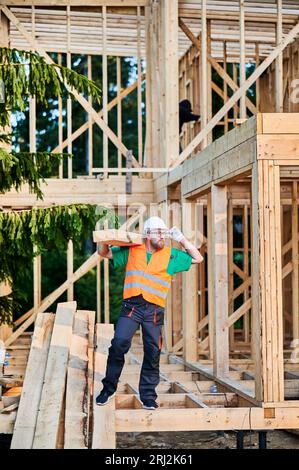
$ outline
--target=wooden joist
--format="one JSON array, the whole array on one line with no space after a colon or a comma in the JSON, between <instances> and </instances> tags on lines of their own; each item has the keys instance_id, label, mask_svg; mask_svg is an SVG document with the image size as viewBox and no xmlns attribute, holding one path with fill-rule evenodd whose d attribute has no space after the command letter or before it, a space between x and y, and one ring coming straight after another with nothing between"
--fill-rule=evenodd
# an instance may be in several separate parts
<instances>
[{"instance_id":1,"label":"wooden joist","mask_svg":"<svg viewBox=\"0 0 299 470\"><path fill-rule=\"evenodd\" d=\"M108 350L113 336L113 324L96 324L96 347L94 363L94 390L93 413L93 424L92 447L94 449L115 448L116 444L115 431L115 398L112 398L106 406L98 406L95 400L102 388L101 382L105 375L106 366L108 354Z\"/></svg>"},{"instance_id":2,"label":"wooden joist","mask_svg":"<svg viewBox=\"0 0 299 470\"><path fill-rule=\"evenodd\" d=\"M57 310L49 351L44 381L37 420L34 439L32 447L36 449L56 449L59 427L60 414L64 412L62 407L65 389L65 384L70 344L71 343L73 320L76 307L76 302L68 302L63 304L58 304Z\"/></svg>"},{"instance_id":3,"label":"wooden joist","mask_svg":"<svg viewBox=\"0 0 299 470\"><path fill-rule=\"evenodd\" d=\"M55 316L50 313L39 313L36 320L31 349L30 352L19 407L12 440L11 448L16 449L28 449L32 447L36 425L38 411L47 361L49 348Z\"/></svg>"},{"instance_id":4,"label":"wooden joist","mask_svg":"<svg viewBox=\"0 0 299 470\"><path fill-rule=\"evenodd\" d=\"M89 326L89 311L76 311L74 319L74 324L67 370L67 380L66 393L65 414L64 449L84 448L88 448L87 421L88 414L86 389L88 370L88 348Z\"/></svg>"},{"instance_id":5,"label":"wooden joist","mask_svg":"<svg viewBox=\"0 0 299 470\"><path fill-rule=\"evenodd\" d=\"M12 442L12 448L88 448L90 431L90 407L92 392L94 334L95 312L87 311L79 311L75 313L76 302L68 302L63 304L58 304L56 316L48 313L40 313L37 318L23 389ZM11 411L7 408L4 413Z\"/></svg>"}]
</instances>

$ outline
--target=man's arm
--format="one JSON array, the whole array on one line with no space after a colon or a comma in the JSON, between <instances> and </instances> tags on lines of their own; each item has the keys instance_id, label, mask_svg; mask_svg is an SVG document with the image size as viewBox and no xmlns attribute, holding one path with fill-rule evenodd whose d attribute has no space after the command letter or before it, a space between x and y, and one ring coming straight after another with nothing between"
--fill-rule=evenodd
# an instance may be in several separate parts
<instances>
[{"instance_id":1,"label":"man's arm","mask_svg":"<svg viewBox=\"0 0 299 470\"><path fill-rule=\"evenodd\" d=\"M113 259L113 255L111 250L108 244L101 243L97 243L97 252L100 256L104 258Z\"/></svg>"},{"instance_id":2,"label":"man's arm","mask_svg":"<svg viewBox=\"0 0 299 470\"><path fill-rule=\"evenodd\" d=\"M187 252L192 258L192 264L196 263L197 264L203 261L203 257L196 247L190 242L185 238L179 243L185 248Z\"/></svg>"},{"instance_id":3,"label":"man's arm","mask_svg":"<svg viewBox=\"0 0 299 470\"><path fill-rule=\"evenodd\" d=\"M185 248L187 252L192 258L192 264L198 264L203 261L203 258L201 254L198 250L192 243L188 241L182 233L177 227L173 227L171 230L171 237L178 242Z\"/></svg>"}]
</instances>

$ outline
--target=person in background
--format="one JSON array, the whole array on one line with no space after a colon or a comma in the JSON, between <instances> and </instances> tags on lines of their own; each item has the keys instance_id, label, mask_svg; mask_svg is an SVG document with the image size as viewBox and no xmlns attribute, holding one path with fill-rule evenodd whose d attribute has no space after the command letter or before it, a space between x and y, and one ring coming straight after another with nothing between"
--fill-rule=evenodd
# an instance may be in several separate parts
<instances>
[{"instance_id":1,"label":"person in background","mask_svg":"<svg viewBox=\"0 0 299 470\"><path fill-rule=\"evenodd\" d=\"M191 102L187 99L183 100L179 103L179 134L181 134L183 124L186 123L193 121L197 121L200 117L200 115L194 114L192 110ZM182 152L182 148L180 144L180 153Z\"/></svg>"}]
</instances>

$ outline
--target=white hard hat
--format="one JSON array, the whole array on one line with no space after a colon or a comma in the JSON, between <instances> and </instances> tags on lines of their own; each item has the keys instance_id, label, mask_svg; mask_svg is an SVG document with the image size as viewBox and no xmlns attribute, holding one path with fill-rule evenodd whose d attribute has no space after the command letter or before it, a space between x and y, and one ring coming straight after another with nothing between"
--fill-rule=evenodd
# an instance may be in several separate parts
<instances>
[{"instance_id":1,"label":"white hard hat","mask_svg":"<svg viewBox=\"0 0 299 470\"><path fill-rule=\"evenodd\" d=\"M160 218L156 216L153 216L149 218L144 222L144 232L147 232L147 230L151 230L160 229L168 230L168 229L163 220Z\"/></svg>"}]
</instances>

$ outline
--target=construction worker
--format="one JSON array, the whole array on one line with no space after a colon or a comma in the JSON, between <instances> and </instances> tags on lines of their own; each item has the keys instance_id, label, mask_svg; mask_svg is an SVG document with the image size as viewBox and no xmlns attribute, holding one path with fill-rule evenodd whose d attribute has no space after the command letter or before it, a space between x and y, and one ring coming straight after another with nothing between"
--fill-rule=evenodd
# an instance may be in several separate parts
<instances>
[{"instance_id":1,"label":"construction worker","mask_svg":"<svg viewBox=\"0 0 299 470\"><path fill-rule=\"evenodd\" d=\"M200 116L201 115L194 114L192 109L191 102L187 99L183 100L179 103L179 133L181 133L183 124L188 122L195 121L199 120Z\"/></svg>"},{"instance_id":2,"label":"construction worker","mask_svg":"<svg viewBox=\"0 0 299 470\"><path fill-rule=\"evenodd\" d=\"M115 329L115 333L110 346L105 377L102 381L103 389L96 399L97 405L104 405L115 395L119 378L123 368L125 355L129 350L132 338L140 324L142 328L144 351L144 356L140 375L139 388L140 398L145 409L155 410L158 406L156 402L157 395L155 389L159 382L159 366L162 341L162 326L164 322L164 309L166 301L167 293L171 285L171 278L176 273L189 270L192 263L200 263L203 258L195 246L187 240L179 229L174 227L169 231L162 219L158 217L151 217L144 222L144 244L127 247L113 247L111 250L107 244L98 244L98 254L103 257L112 259L115 268L126 264L126 271L121 312ZM180 243L187 251L170 248L165 246L165 236L167 236Z\"/></svg>"},{"instance_id":3,"label":"construction worker","mask_svg":"<svg viewBox=\"0 0 299 470\"><path fill-rule=\"evenodd\" d=\"M182 130L183 124L186 123L193 121L197 121L200 119L200 115L194 114L192 109L191 102L187 99L183 99L179 104L179 134L181 134ZM182 150L182 149L181 145L180 145L179 149L181 154Z\"/></svg>"}]
</instances>

